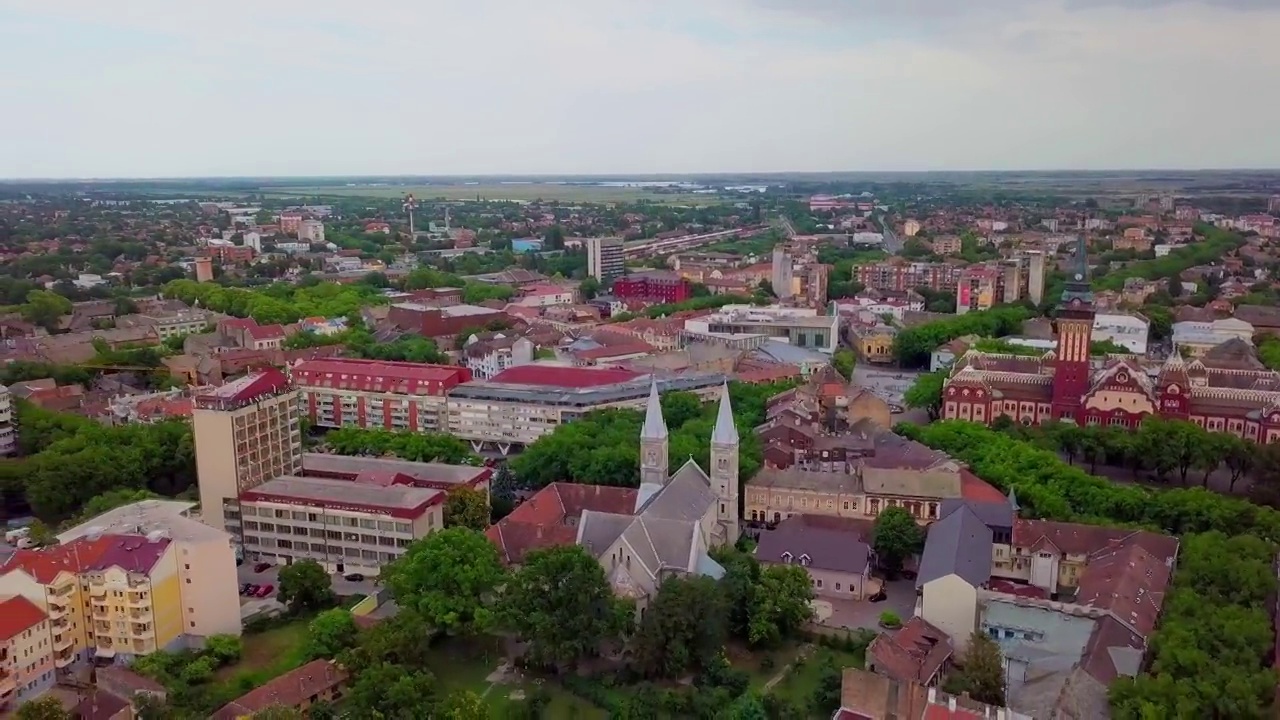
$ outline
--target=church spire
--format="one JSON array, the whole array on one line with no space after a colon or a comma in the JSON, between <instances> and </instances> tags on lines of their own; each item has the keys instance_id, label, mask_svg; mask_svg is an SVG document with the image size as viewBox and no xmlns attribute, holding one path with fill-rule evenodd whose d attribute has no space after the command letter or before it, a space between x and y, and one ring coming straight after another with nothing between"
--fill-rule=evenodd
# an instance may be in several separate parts
<instances>
[{"instance_id":1,"label":"church spire","mask_svg":"<svg viewBox=\"0 0 1280 720\"><path fill-rule=\"evenodd\" d=\"M647 403L644 422L641 436L642 440L666 440L668 432L663 415L655 377L651 382L651 391Z\"/></svg>"},{"instance_id":2,"label":"church spire","mask_svg":"<svg viewBox=\"0 0 1280 720\"><path fill-rule=\"evenodd\" d=\"M722 387L718 410L716 424L711 439L712 444L738 444L739 436L734 421L728 387L726 382Z\"/></svg>"}]
</instances>

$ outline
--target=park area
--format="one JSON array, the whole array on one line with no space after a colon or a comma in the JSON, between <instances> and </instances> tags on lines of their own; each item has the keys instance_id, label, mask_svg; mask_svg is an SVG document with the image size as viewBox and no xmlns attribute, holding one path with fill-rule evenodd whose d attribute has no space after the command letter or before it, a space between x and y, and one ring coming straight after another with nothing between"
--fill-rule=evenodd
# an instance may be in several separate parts
<instances>
[{"instance_id":1,"label":"park area","mask_svg":"<svg viewBox=\"0 0 1280 720\"><path fill-rule=\"evenodd\" d=\"M450 184L430 185L350 185L283 187L262 188L262 192L269 197L370 198L398 198L411 193L418 201L443 200L480 200L529 202L535 200L594 203L630 203L644 201L669 204L706 205L724 202L723 198L711 193L694 193L682 191L659 192L653 188L528 182L524 183Z\"/></svg>"}]
</instances>

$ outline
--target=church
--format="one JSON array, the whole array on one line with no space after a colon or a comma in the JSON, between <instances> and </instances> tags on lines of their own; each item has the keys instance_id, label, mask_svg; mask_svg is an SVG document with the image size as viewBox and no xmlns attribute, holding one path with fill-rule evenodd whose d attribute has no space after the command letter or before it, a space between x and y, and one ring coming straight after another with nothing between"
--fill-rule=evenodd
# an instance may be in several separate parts
<instances>
[{"instance_id":1,"label":"church","mask_svg":"<svg viewBox=\"0 0 1280 720\"><path fill-rule=\"evenodd\" d=\"M722 387L710 449L710 474L690 458L672 474L668 467L668 435L656 383L651 388L640 439L641 481L631 513L583 509L578 523L577 544L584 546L600 561L616 594L636 599L641 609L656 595L660 583L666 576L699 574L719 578L725 571L708 555L711 549L736 543L739 536L738 492L739 436L734 423L727 385Z\"/></svg>"},{"instance_id":2,"label":"church","mask_svg":"<svg viewBox=\"0 0 1280 720\"><path fill-rule=\"evenodd\" d=\"M1094 359L1090 355L1095 310L1083 239L1076 248L1074 267L1058 306L1056 320L1057 348L1037 357L968 351L953 364L942 394L941 417L990 424L1003 415L1026 426L1055 421L1134 428L1150 415L1190 421L1210 431L1227 432L1251 441L1269 443L1280 439L1280 373L1268 370L1258 361L1250 344L1242 340L1231 340L1188 362L1176 349L1164 363L1152 363L1138 356L1112 356Z\"/></svg>"}]
</instances>

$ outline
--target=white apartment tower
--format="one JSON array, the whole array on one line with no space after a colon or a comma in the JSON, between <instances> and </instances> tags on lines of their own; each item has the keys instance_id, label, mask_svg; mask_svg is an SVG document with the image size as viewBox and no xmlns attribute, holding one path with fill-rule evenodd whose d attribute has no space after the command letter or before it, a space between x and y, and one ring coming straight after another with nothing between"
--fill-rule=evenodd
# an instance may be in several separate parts
<instances>
[{"instance_id":1,"label":"white apartment tower","mask_svg":"<svg viewBox=\"0 0 1280 720\"><path fill-rule=\"evenodd\" d=\"M625 258L622 238L610 237L608 238L587 238L586 243L588 258L588 275L598 280L602 285L606 285L615 278L625 274Z\"/></svg>"},{"instance_id":2,"label":"white apartment tower","mask_svg":"<svg viewBox=\"0 0 1280 720\"><path fill-rule=\"evenodd\" d=\"M792 296L793 282L793 263L791 257L784 245L778 245L774 247L772 258L771 283L775 297L786 300Z\"/></svg>"}]
</instances>

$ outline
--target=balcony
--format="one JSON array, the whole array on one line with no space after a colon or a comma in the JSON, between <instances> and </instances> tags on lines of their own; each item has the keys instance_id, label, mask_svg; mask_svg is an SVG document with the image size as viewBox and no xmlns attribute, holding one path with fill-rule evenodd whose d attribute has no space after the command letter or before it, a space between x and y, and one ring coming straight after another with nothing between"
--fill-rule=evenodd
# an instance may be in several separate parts
<instances>
[{"instance_id":1,"label":"balcony","mask_svg":"<svg viewBox=\"0 0 1280 720\"><path fill-rule=\"evenodd\" d=\"M63 650L72 647L74 644L74 640L73 636L69 631L53 635L53 646L55 650Z\"/></svg>"},{"instance_id":2,"label":"balcony","mask_svg":"<svg viewBox=\"0 0 1280 720\"><path fill-rule=\"evenodd\" d=\"M149 608L151 604L151 599L149 593L143 593L129 592L126 596L127 605L131 608Z\"/></svg>"},{"instance_id":3,"label":"balcony","mask_svg":"<svg viewBox=\"0 0 1280 720\"><path fill-rule=\"evenodd\" d=\"M135 639L129 646L132 653L137 655L148 654L156 651L156 647L154 642L150 640L143 640Z\"/></svg>"},{"instance_id":4,"label":"balcony","mask_svg":"<svg viewBox=\"0 0 1280 720\"><path fill-rule=\"evenodd\" d=\"M139 610L132 610L128 613L128 617L133 621L137 622L150 623L153 619L153 612L149 605L147 608Z\"/></svg>"},{"instance_id":5,"label":"balcony","mask_svg":"<svg viewBox=\"0 0 1280 720\"><path fill-rule=\"evenodd\" d=\"M106 586L101 583L91 583L89 589L89 594L91 598L101 598L106 596L107 590Z\"/></svg>"},{"instance_id":6,"label":"balcony","mask_svg":"<svg viewBox=\"0 0 1280 720\"><path fill-rule=\"evenodd\" d=\"M56 669L64 669L77 661L77 655L71 648L65 651L54 655L55 665Z\"/></svg>"},{"instance_id":7,"label":"balcony","mask_svg":"<svg viewBox=\"0 0 1280 720\"><path fill-rule=\"evenodd\" d=\"M109 618L109 609L106 604L94 603L92 606L92 614L95 619L105 619Z\"/></svg>"}]
</instances>

